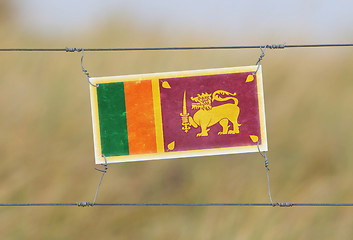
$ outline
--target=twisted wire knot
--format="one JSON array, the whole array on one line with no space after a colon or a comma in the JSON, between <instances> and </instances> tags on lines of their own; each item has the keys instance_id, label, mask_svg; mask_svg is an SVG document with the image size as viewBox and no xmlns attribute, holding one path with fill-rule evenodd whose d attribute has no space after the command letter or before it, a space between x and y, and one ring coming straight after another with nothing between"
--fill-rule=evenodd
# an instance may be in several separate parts
<instances>
[{"instance_id":1,"label":"twisted wire knot","mask_svg":"<svg viewBox=\"0 0 353 240\"><path fill-rule=\"evenodd\" d=\"M88 72L83 66L82 64L82 69L83 73L87 76L88 80L90 78L90 74Z\"/></svg>"},{"instance_id":2,"label":"twisted wire knot","mask_svg":"<svg viewBox=\"0 0 353 240\"><path fill-rule=\"evenodd\" d=\"M258 67L261 61L262 61L264 56L265 56L265 51L268 46L267 44L264 48L261 48L260 46L261 53L257 62L256 61L256 65L258 65ZM257 68L256 73L258 70Z\"/></svg>"},{"instance_id":3,"label":"twisted wire knot","mask_svg":"<svg viewBox=\"0 0 353 240\"><path fill-rule=\"evenodd\" d=\"M269 171L269 163L267 158L265 161L265 166Z\"/></svg>"},{"instance_id":4,"label":"twisted wire knot","mask_svg":"<svg viewBox=\"0 0 353 240\"><path fill-rule=\"evenodd\" d=\"M84 53L84 49L82 48L77 48L73 47L75 48L66 47L65 50L67 52L82 52L81 61L81 67L83 72L87 77L87 81L88 79L89 84L95 87L96 87L100 86L98 84L96 85L91 82L90 79L91 78L87 70L84 68L83 63Z\"/></svg>"},{"instance_id":5,"label":"twisted wire knot","mask_svg":"<svg viewBox=\"0 0 353 240\"><path fill-rule=\"evenodd\" d=\"M266 45L266 48L273 49L284 49L285 47L285 43L281 44L278 44Z\"/></svg>"},{"instance_id":6,"label":"twisted wire knot","mask_svg":"<svg viewBox=\"0 0 353 240\"><path fill-rule=\"evenodd\" d=\"M74 48L76 47L72 48L66 47L65 50L67 52L80 52L84 49L80 48Z\"/></svg>"},{"instance_id":7,"label":"twisted wire knot","mask_svg":"<svg viewBox=\"0 0 353 240\"><path fill-rule=\"evenodd\" d=\"M292 202L280 202L282 203L278 202L271 205L274 207L276 206L283 207L291 207L295 204Z\"/></svg>"},{"instance_id":8,"label":"twisted wire knot","mask_svg":"<svg viewBox=\"0 0 353 240\"><path fill-rule=\"evenodd\" d=\"M89 202L88 202L78 202L75 204L79 207L95 206L91 203Z\"/></svg>"}]
</instances>

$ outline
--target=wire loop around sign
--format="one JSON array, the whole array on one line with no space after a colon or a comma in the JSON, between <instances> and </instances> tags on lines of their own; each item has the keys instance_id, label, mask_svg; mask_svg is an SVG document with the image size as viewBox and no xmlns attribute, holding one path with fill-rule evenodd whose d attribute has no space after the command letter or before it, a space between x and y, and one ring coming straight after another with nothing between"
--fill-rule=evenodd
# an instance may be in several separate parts
<instances>
[{"instance_id":1,"label":"wire loop around sign","mask_svg":"<svg viewBox=\"0 0 353 240\"><path fill-rule=\"evenodd\" d=\"M260 142L257 142L257 145L258 151L260 154L265 160L265 165L267 177L268 193L271 204L274 206L278 205L279 204L274 204L272 200L270 186L269 170L269 164L268 159L265 152L261 152L259 145L260 145Z\"/></svg>"},{"instance_id":2,"label":"wire loop around sign","mask_svg":"<svg viewBox=\"0 0 353 240\"><path fill-rule=\"evenodd\" d=\"M265 55L265 51L268 46L269 45L265 45L265 46L264 48L260 47L261 53L258 60L255 65L257 65L257 69L256 70L252 75L256 75L260 67L260 63Z\"/></svg>"},{"instance_id":3,"label":"wire loop around sign","mask_svg":"<svg viewBox=\"0 0 353 240\"><path fill-rule=\"evenodd\" d=\"M90 85L94 87L98 87L100 85L98 84L96 85L91 82L90 80L90 76L88 72L84 67L83 64L84 54L84 50L83 48L79 50L75 48L73 48L73 51L80 51L82 52L81 61L81 67L83 72L87 77L87 79ZM72 50L71 48L70 50Z\"/></svg>"},{"instance_id":4,"label":"wire loop around sign","mask_svg":"<svg viewBox=\"0 0 353 240\"><path fill-rule=\"evenodd\" d=\"M104 169L103 170L96 168L94 168L98 171L102 172L102 177L101 175L100 181L97 188L94 199L93 203L90 205L92 206L96 205L95 204L99 189L102 182L104 176L107 171L108 167L107 167L108 165L107 160L104 154L102 154L103 159L104 157L105 163L101 165L105 166L104 167Z\"/></svg>"}]
</instances>

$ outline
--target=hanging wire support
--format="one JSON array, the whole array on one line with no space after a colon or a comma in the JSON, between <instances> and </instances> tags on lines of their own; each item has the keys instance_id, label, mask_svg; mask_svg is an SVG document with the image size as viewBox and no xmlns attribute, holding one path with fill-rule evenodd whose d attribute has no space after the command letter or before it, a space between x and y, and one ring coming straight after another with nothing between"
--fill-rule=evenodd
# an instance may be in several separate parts
<instances>
[{"instance_id":1,"label":"hanging wire support","mask_svg":"<svg viewBox=\"0 0 353 240\"><path fill-rule=\"evenodd\" d=\"M71 48L65 48L70 52L78 51L78 52L82 51L81 62L81 67L83 72L87 77L87 79L90 85L94 87L98 87L100 85L98 84L96 85L91 82L90 80L90 76L88 72L84 67L83 65L84 53L84 49L82 48L83 49Z\"/></svg>"},{"instance_id":2,"label":"hanging wire support","mask_svg":"<svg viewBox=\"0 0 353 240\"><path fill-rule=\"evenodd\" d=\"M257 65L257 67L256 71L252 73L252 75L256 75L256 74L258 71L260 67L260 63L265 55L265 51L266 49L269 45L266 45L264 48L260 47L261 53L261 54L258 60L255 65ZM271 45L269 48L273 49L271 48L274 46L278 47L276 46L278 45Z\"/></svg>"},{"instance_id":3,"label":"hanging wire support","mask_svg":"<svg viewBox=\"0 0 353 240\"><path fill-rule=\"evenodd\" d=\"M265 51L267 47L267 44L264 48L260 47L261 53L261 54L258 60L255 65L259 65L265 55Z\"/></svg>"},{"instance_id":4,"label":"hanging wire support","mask_svg":"<svg viewBox=\"0 0 353 240\"><path fill-rule=\"evenodd\" d=\"M260 142L258 142L257 145L258 150L260 154L265 160L265 165L267 177L268 193L271 205L274 206L281 206L281 203L278 203L274 204L272 200L270 187L269 170L270 172L268 159L265 152L261 152L260 147L259 149Z\"/></svg>"},{"instance_id":5,"label":"hanging wire support","mask_svg":"<svg viewBox=\"0 0 353 240\"><path fill-rule=\"evenodd\" d=\"M102 177L101 175L100 181L97 188L95 195L94 200L91 206L94 206L95 204L99 189L102 182L104 176L107 171L108 167L107 168L108 164L106 158L104 154L102 154L103 159L104 157L105 163L101 165L105 166L104 167L104 169L103 170L96 168L94 168L98 171L102 172Z\"/></svg>"}]
</instances>

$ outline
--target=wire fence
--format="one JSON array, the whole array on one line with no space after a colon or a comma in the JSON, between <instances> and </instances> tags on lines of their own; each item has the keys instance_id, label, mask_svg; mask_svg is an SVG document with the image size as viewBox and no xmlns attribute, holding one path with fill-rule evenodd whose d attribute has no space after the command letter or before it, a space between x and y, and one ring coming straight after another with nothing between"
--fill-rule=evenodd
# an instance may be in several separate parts
<instances>
[{"instance_id":1,"label":"wire fence","mask_svg":"<svg viewBox=\"0 0 353 240\"><path fill-rule=\"evenodd\" d=\"M267 180L270 203L96 203L97 195L105 173L107 172L107 161L103 165L105 170L95 169L102 172L99 184L97 188L93 202L59 203L0 203L0 207L41 207L64 206L90 207L99 206L145 206L156 207L160 206L179 207L190 207L194 206L205 207L215 206L222 207L297 207L353 207L353 203L305 203L283 202L272 202L270 188L269 175L268 160L265 153L262 153L259 149L259 153L265 158L265 166L267 170ZM192 50L221 50L244 49L261 49L262 53L257 64L259 64L263 57L265 49L305 48L343 47L353 47L353 43L331 43L329 44L299 44L293 45L282 44L260 45L236 46L212 46L180 47L167 47L121 48L68 48L70 47L62 48L0 48L0 52L82 52L81 62L82 70L87 76L89 81L90 76L87 71L83 66L83 53L89 51L159 51Z\"/></svg>"}]
</instances>

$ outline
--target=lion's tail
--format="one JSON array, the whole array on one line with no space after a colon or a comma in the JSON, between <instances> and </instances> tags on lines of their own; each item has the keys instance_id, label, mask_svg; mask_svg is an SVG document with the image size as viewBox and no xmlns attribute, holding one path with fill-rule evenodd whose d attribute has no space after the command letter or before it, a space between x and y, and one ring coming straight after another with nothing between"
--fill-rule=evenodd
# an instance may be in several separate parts
<instances>
[{"instance_id":1,"label":"lion's tail","mask_svg":"<svg viewBox=\"0 0 353 240\"><path fill-rule=\"evenodd\" d=\"M212 95L212 103L214 100L219 101L226 101L230 99L234 100L234 104L238 105L238 101L237 98L233 97L237 94L235 93L233 93L233 94L223 90L219 90L215 91Z\"/></svg>"}]
</instances>

